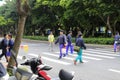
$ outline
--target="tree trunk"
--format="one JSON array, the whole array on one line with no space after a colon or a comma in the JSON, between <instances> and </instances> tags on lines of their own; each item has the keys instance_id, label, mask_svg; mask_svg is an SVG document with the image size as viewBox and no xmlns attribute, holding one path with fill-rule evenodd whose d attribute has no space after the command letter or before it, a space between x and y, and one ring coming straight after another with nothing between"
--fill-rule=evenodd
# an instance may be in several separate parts
<instances>
[{"instance_id":1,"label":"tree trunk","mask_svg":"<svg viewBox=\"0 0 120 80\"><path fill-rule=\"evenodd\" d=\"M111 33L113 37L113 31L110 24L110 16L107 16L107 26L109 30L111 30L112 33Z\"/></svg>"},{"instance_id":2,"label":"tree trunk","mask_svg":"<svg viewBox=\"0 0 120 80\"><path fill-rule=\"evenodd\" d=\"M17 58L18 53L22 38L24 30L24 28L27 16L28 16L30 10L29 1L30 0L16 0L16 3L19 16L18 25L17 32L14 45L12 50L15 52L15 57ZM12 55L8 64L8 69L10 66L14 66L15 64L13 57ZM22 4L22 2L23 2L23 3ZM10 69L10 71L11 71L11 70Z\"/></svg>"},{"instance_id":3,"label":"tree trunk","mask_svg":"<svg viewBox=\"0 0 120 80\"><path fill-rule=\"evenodd\" d=\"M16 34L15 43L13 49L13 51L17 54L15 56L17 57L19 49L21 42L24 30L24 26L26 21L27 16L20 16L19 18L18 25L17 36ZM13 66L14 64L14 60L12 56L10 59L10 61L8 65L9 66Z\"/></svg>"},{"instance_id":4,"label":"tree trunk","mask_svg":"<svg viewBox=\"0 0 120 80\"><path fill-rule=\"evenodd\" d=\"M115 35L116 31L116 24L118 20L115 20L113 25L114 33Z\"/></svg>"}]
</instances>

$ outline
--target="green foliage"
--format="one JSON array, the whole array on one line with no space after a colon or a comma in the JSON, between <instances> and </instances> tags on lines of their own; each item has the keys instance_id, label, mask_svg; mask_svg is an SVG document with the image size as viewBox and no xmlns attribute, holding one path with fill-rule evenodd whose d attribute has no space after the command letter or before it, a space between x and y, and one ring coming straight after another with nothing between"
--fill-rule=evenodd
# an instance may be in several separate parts
<instances>
[{"instance_id":1,"label":"green foliage","mask_svg":"<svg viewBox=\"0 0 120 80\"><path fill-rule=\"evenodd\" d=\"M83 38L85 43L88 44L98 44L111 45L113 44L114 40L113 38ZM25 36L22 38L28 39L35 40L48 41L48 38L44 36ZM74 39L73 37L72 42L75 43L75 38Z\"/></svg>"},{"instance_id":2,"label":"green foliage","mask_svg":"<svg viewBox=\"0 0 120 80\"><path fill-rule=\"evenodd\" d=\"M112 45L114 41L114 39L112 38L84 38L85 43L94 44L103 44Z\"/></svg>"},{"instance_id":3,"label":"green foliage","mask_svg":"<svg viewBox=\"0 0 120 80\"><path fill-rule=\"evenodd\" d=\"M4 17L0 16L0 26L3 26L7 24L7 22Z\"/></svg>"},{"instance_id":4,"label":"green foliage","mask_svg":"<svg viewBox=\"0 0 120 80\"><path fill-rule=\"evenodd\" d=\"M41 36L23 36L23 38L27 39L36 40L47 41L49 39L47 37Z\"/></svg>"},{"instance_id":5,"label":"green foliage","mask_svg":"<svg viewBox=\"0 0 120 80\"><path fill-rule=\"evenodd\" d=\"M115 32L116 30L120 31L120 28L117 26L120 26L120 5L119 7L120 0L28 0L30 1L31 9L31 13L27 19L25 31L28 32L32 31L35 32L35 30L39 30L39 34L41 34L41 32L49 28L50 29L51 29L54 31L58 29L58 28L65 29L67 33L67 31L71 30L69 29L74 30L76 27L79 31L80 30L85 34L87 34L87 32L90 32L90 36L92 35L92 31L93 31L97 28L95 27L105 26L107 30L108 29L112 29L111 30ZM10 0L7 0L7 4L1 7L0 8L0 16L2 16L6 19L10 18L12 20L16 23L17 19L18 21L17 13L15 5L16 5L16 0L12 0L10 3ZM108 16L110 17L109 22L110 28L108 26ZM22 0L23 2L26 0Z\"/></svg>"},{"instance_id":6,"label":"green foliage","mask_svg":"<svg viewBox=\"0 0 120 80\"><path fill-rule=\"evenodd\" d=\"M0 26L5 26L13 24L14 22L11 18L5 19L4 17L0 16Z\"/></svg>"}]
</instances>

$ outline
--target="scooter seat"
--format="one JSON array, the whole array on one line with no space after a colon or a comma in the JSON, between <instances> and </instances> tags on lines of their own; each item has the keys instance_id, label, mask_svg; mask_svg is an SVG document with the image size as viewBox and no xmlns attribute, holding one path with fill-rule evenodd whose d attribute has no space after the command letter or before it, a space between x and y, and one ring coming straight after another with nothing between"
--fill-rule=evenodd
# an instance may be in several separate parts
<instances>
[{"instance_id":1,"label":"scooter seat","mask_svg":"<svg viewBox=\"0 0 120 80\"><path fill-rule=\"evenodd\" d=\"M33 74L24 70L18 68L15 73L15 78L16 76L17 80L29 80L32 76Z\"/></svg>"},{"instance_id":2,"label":"scooter seat","mask_svg":"<svg viewBox=\"0 0 120 80\"><path fill-rule=\"evenodd\" d=\"M47 65L40 65L36 68L40 68L40 70L46 70L47 71L52 69L52 67Z\"/></svg>"},{"instance_id":3,"label":"scooter seat","mask_svg":"<svg viewBox=\"0 0 120 80\"><path fill-rule=\"evenodd\" d=\"M63 69L61 69L59 73L59 76L60 80L72 80L74 76L75 75L71 75L73 74Z\"/></svg>"}]
</instances>

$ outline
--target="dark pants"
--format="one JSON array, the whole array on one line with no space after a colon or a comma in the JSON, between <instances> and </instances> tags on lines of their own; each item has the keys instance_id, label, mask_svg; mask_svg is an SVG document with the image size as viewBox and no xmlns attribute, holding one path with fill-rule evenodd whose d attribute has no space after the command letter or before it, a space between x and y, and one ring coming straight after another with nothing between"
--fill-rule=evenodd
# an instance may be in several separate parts
<instances>
[{"instance_id":1,"label":"dark pants","mask_svg":"<svg viewBox=\"0 0 120 80\"><path fill-rule=\"evenodd\" d=\"M73 47L71 43L68 43L66 47L66 55L68 55L68 52L70 46L71 55L73 52Z\"/></svg>"},{"instance_id":2,"label":"dark pants","mask_svg":"<svg viewBox=\"0 0 120 80\"><path fill-rule=\"evenodd\" d=\"M60 51L59 57L62 58L63 53L62 52L62 48L64 48L64 44L61 44L59 45Z\"/></svg>"},{"instance_id":3,"label":"dark pants","mask_svg":"<svg viewBox=\"0 0 120 80\"><path fill-rule=\"evenodd\" d=\"M6 50L2 50L2 54L0 56L0 60L4 55L5 57L7 62Z\"/></svg>"}]
</instances>

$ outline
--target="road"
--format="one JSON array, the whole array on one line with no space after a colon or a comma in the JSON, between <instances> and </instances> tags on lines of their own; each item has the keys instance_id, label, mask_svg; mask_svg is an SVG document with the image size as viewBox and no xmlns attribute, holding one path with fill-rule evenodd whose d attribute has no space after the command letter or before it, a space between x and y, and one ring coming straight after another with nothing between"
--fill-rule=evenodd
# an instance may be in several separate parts
<instances>
[{"instance_id":1,"label":"road","mask_svg":"<svg viewBox=\"0 0 120 80\"><path fill-rule=\"evenodd\" d=\"M54 47L54 51L49 51L49 44L45 42L35 41L23 41L21 45L28 45L29 48L28 51L24 51L24 49L20 47L18 58L19 63L23 62L22 61L22 56L27 56L28 59L33 57L37 57L39 54L42 58L43 63L44 63L53 67L53 69L49 71L47 71L48 74L53 77L57 77L60 69L64 69L70 71L74 71L75 73L74 79L72 80L120 80L120 76L119 78L120 72L120 56L119 52L114 53L112 48L101 48L89 47L85 50L83 52L83 59L84 63L83 64L79 63L76 65L73 64L73 61L77 55L75 51L74 54L70 54L69 52L69 55L59 60L58 58L59 56L59 50L58 45L55 45Z\"/></svg>"}]
</instances>

